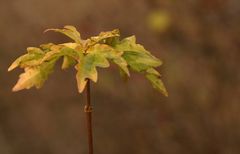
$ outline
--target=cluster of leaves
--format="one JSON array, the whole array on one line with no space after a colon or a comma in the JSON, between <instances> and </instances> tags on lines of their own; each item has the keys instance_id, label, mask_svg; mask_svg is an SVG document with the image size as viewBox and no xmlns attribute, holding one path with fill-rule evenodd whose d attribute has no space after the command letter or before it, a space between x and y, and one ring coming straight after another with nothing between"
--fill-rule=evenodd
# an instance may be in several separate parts
<instances>
[{"instance_id":1,"label":"cluster of leaves","mask_svg":"<svg viewBox=\"0 0 240 154\"><path fill-rule=\"evenodd\" d=\"M27 53L16 59L9 68L8 71L10 71L17 67L24 68L24 73L20 74L19 79L12 91L18 91L24 89L28 89L34 86L40 88L52 72L56 61L63 57L62 69L66 69L74 65L77 71L76 77L78 88L80 94L84 89L88 79L97 82L98 75L96 67L106 68L110 66L109 61L119 66L121 74L127 77L130 77L129 69L144 74L148 80L152 83L153 87L160 91L160 92L166 96L168 95L163 83L160 77L160 73L155 68L161 65L161 61L152 55L139 44L136 44L136 40L135 36L128 37L124 39L120 40L120 35L119 30L115 30L107 32L102 32L98 35L85 40L81 39L80 33L76 29L74 26L66 26L62 29L49 29L45 31L51 31L60 32L75 41L70 43L56 44L51 43L40 45L40 48L32 47L27 48Z\"/></svg>"}]
</instances>

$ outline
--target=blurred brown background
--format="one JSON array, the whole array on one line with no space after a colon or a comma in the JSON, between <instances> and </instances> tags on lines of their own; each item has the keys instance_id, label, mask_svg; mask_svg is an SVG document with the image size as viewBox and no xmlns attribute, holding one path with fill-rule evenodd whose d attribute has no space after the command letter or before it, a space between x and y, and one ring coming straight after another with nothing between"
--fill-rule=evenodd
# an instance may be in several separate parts
<instances>
[{"instance_id":1,"label":"blurred brown background","mask_svg":"<svg viewBox=\"0 0 240 154\"><path fill-rule=\"evenodd\" d=\"M92 85L92 92L94 107L94 145L96 154L240 154L240 74L239 70L240 60L240 0L188 0L184 1L170 0L10 0L0 0L0 28L1 32L0 41L0 154L87 154L87 146L84 108L85 96L77 93L74 68L63 72L59 65L41 90L33 89L12 93L11 88L15 83L22 69L7 74L7 68L14 59L25 52L25 48L29 46L37 46L42 43L49 42L58 43L68 41L63 35L52 33L42 35L44 30L48 28L59 28L67 24L76 25L84 38L97 34L101 31L106 31L119 28L123 37L135 34L140 42L155 55L164 61L164 65L160 68L170 96L165 98L152 88L148 82L141 76L133 74L129 82L125 84L119 76L118 71L113 67L109 70L101 70L98 84Z\"/></svg>"}]
</instances>

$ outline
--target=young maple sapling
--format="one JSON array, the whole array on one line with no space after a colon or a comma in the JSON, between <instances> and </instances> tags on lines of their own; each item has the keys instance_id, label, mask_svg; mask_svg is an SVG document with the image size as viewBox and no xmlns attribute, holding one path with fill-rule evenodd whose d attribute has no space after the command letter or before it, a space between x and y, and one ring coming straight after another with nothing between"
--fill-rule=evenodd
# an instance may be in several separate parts
<instances>
[{"instance_id":1,"label":"young maple sapling","mask_svg":"<svg viewBox=\"0 0 240 154\"><path fill-rule=\"evenodd\" d=\"M49 43L40 45L40 47L27 47L27 53L16 59L8 69L9 72L17 67L24 68L24 73L20 74L18 81L12 90L17 91L34 87L38 88L42 87L44 83L52 72L57 61L63 57L62 69L66 69L72 66L74 66L77 72L76 77L78 90L81 94L86 87L87 99L87 103L84 110L87 116L87 120L89 148L89 154L93 154L92 129L91 115L92 111L90 92L90 81L97 82L98 76L97 67L106 68L110 66L110 62L116 64L119 68L121 75L126 77L130 77L130 73L129 70L141 73L151 82L152 86L164 95L168 96L166 89L161 79L160 80L161 75L155 68L163 64L159 59L154 56L141 45L136 43L136 39L134 35L120 40L120 31L116 29L112 31L102 32L97 36L91 37L85 40L82 39L79 33L74 26L66 26L62 29L47 29L46 31L52 31L59 32L67 36L73 40L73 42L59 44Z\"/></svg>"}]
</instances>

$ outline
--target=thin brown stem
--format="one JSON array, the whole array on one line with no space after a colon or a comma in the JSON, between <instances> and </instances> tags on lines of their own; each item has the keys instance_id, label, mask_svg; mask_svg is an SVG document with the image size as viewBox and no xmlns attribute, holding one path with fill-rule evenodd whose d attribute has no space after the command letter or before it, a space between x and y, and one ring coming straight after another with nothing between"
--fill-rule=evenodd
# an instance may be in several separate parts
<instances>
[{"instance_id":1,"label":"thin brown stem","mask_svg":"<svg viewBox=\"0 0 240 154\"><path fill-rule=\"evenodd\" d=\"M89 154L93 154L93 140L92 125L92 109L91 102L90 87L90 80L88 79L86 87L87 103L85 106L84 110L86 114L87 125L88 137L88 138Z\"/></svg>"}]
</instances>

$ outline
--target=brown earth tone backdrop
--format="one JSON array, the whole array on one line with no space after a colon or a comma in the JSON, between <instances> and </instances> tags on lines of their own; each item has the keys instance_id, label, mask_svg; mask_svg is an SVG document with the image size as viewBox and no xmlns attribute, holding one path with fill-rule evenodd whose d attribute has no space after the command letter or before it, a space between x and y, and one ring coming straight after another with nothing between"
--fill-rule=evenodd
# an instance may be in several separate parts
<instances>
[{"instance_id":1,"label":"brown earth tone backdrop","mask_svg":"<svg viewBox=\"0 0 240 154\"><path fill-rule=\"evenodd\" d=\"M7 68L14 59L25 52L25 48L29 46L37 46L42 43L49 42L58 43L68 41L59 34L51 33L45 34L41 33L48 28L57 28L68 24L75 25L79 30L84 38L97 34L101 31L107 31L118 27L124 37L134 34L138 37L138 42L142 44L155 55L164 61L164 65L160 68L170 96L166 98L156 91L152 89L150 85L143 77L133 74L128 83L122 81L115 67L110 70L101 70L98 84L92 85L92 92L94 108L94 146L96 154L240 154L240 73L239 69L240 61L240 0L225 1L221 0L188 0L184 1L170 0L10 0L0 0L0 29L1 33L0 42L0 154L82 154L87 153L87 141L85 121L85 116L83 109L85 102L85 96L77 93L74 68L63 72L58 66L43 88L39 90L32 89L14 93L10 90L15 83L21 70L7 73Z\"/></svg>"}]
</instances>

